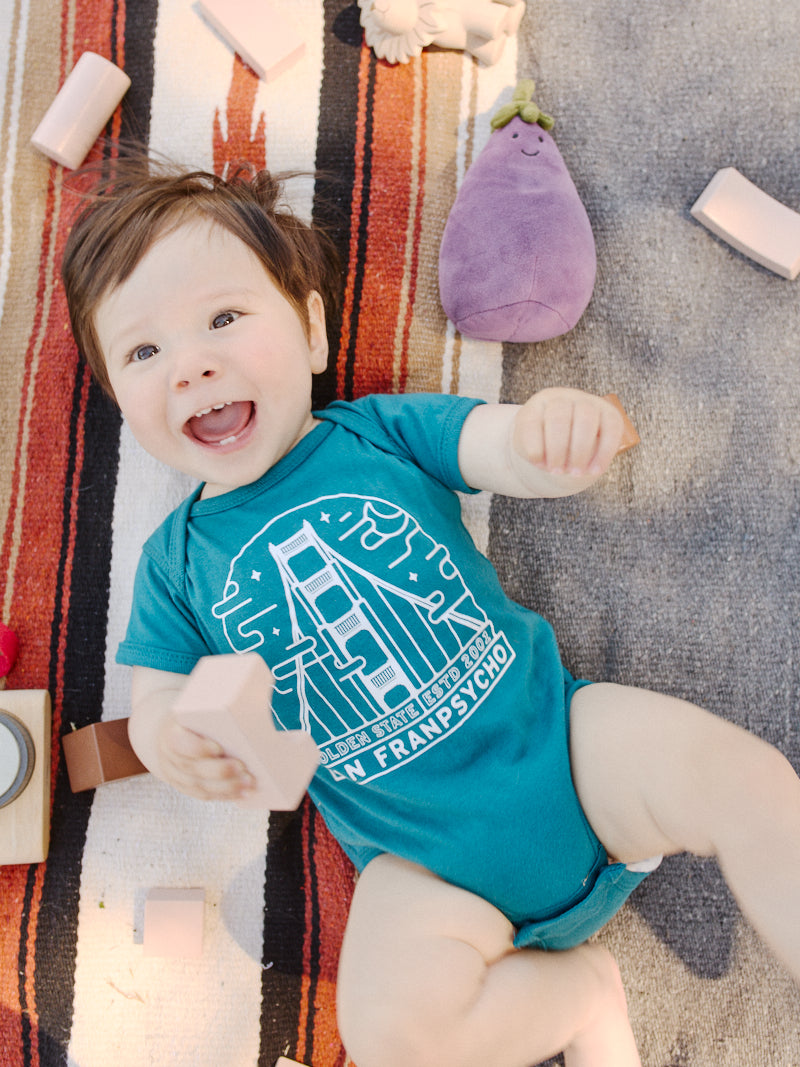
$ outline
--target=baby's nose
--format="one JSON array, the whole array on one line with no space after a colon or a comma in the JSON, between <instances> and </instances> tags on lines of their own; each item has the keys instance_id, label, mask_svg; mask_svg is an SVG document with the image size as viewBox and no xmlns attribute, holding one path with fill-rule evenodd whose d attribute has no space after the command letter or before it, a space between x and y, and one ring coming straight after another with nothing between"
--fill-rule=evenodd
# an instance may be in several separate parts
<instances>
[{"instance_id":1,"label":"baby's nose","mask_svg":"<svg viewBox=\"0 0 800 1067\"><path fill-rule=\"evenodd\" d=\"M188 355L176 361L173 371L173 386L179 389L184 389L200 379L216 377L219 373L220 369L215 360L202 356L196 356Z\"/></svg>"}]
</instances>

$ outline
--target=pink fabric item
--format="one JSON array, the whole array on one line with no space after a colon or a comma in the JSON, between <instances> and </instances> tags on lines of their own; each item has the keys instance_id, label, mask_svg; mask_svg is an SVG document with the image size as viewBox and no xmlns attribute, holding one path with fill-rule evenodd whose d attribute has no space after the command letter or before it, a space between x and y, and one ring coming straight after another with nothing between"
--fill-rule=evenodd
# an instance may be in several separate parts
<instances>
[{"instance_id":1,"label":"pink fabric item","mask_svg":"<svg viewBox=\"0 0 800 1067\"><path fill-rule=\"evenodd\" d=\"M5 677L9 673L13 666L17 656L19 647L19 641L16 633L0 621L0 678Z\"/></svg>"}]
</instances>

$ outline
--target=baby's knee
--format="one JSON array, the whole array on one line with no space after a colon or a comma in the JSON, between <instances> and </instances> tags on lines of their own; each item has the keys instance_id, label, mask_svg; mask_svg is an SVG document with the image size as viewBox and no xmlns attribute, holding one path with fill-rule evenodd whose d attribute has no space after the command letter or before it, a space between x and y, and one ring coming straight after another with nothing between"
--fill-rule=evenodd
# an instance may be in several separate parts
<instances>
[{"instance_id":1,"label":"baby's knee","mask_svg":"<svg viewBox=\"0 0 800 1067\"><path fill-rule=\"evenodd\" d=\"M582 955L585 964L593 976L595 983L595 999L598 1004L604 1005L603 1010L624 1011L627 1015L627 1002L619 966L610 951L601 944L596 942L583 944L576 951Z\"/></svg>"},{"instance_id":2,"label":"baby's knee","mask_svg":"<svg viewBox=\"0 0 800 1067\"><path fill-rule=\"evenodd\" d=\"M344 1046L350 1059L360 1067L464 1067L471 1067L457 1052L458 1038L441 1018L435 1027L427 1013L423 1017L386 1003L368 1013L352 1012L345 1014L340 1011L339 1028Z\"/></svg>"},{"instance_id":3,"label":"baby's knee","mask_svg":"<svg viewBox=\"0 0 800 1067\"><path fill-rule=\"evenodd\" d=\"M747 760L743 762L739 775L740 794L745 807L771 811L796 814L800 805L800 781L792 765L782 752L760 739L755 739Z\"/></svg>"},{"instance_id":4,"label":"baby's knee","mask_svg":"<svg viewBox=\"0 0 800 1067\"><path fill-rule=\"evenodd\" d=\"M338 1020L343 1043L351 1059L361 1067L484 1067L485 1058L475 1060L475 1042L469 1042L467 1021L485 980L487 967L475 952L466 946L453 946L461 967L437 966L443 962L430 957L400 982L391 980L374 984L369 989L348 987L349 983L340 984L338 992ZM443 953L451 963L450 953Z\"/></svg>"},{"instance_id":5,"label":"baby's knee","mask_svg":"<svg viewBox=\"0 0 800 1067\"><path fill-rule=\"evenodd\" d=\"M783 803L797 797L798 778L790 762L779 750L764 740L735 726L730 735L731 746L716 753L716 770L711 779L712 783L722 782L721 791L727 787L738 795L740 804L746 808L753 806L758 808L773 801Z\"/></svg>"}]
</instances>

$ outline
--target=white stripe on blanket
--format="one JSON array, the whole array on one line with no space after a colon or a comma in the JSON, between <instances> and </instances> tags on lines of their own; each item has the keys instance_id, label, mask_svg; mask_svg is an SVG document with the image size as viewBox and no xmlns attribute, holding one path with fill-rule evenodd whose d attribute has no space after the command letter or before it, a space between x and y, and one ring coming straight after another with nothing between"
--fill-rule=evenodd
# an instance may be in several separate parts
<instances>
[{"instance_id":1,"label":"white stripe on blanket","mask_svg":"<svg viewBox=\"0 0 800 1067\"><path fill-rule=\"evenodd\" d=\"M25 65L24 61L28 23L28 2L21 2L17 4L0 4L0 40L8 42L6 47L0 48L0 114L4 116L5 127L0 144L5 150L5 155L0 161L0 275L0 309L4 306L5 294L8 282L15 217L12 207L12 190L16 167L16 153L25 147L20 137L19 123L21 98Z\"/></svg>"}]
</instances>

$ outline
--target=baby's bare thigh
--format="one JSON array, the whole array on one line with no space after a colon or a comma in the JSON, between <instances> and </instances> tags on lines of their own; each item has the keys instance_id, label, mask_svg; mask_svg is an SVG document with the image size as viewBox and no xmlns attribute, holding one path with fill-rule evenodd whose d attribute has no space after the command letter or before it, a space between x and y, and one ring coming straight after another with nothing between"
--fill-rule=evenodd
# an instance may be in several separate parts
<instances>
[{"instance_id":1,"label":"baby's bare thigh","mask_svg":"<svg viewBox=\"0 0 800 1067\"><path fill-rule=\"evenodd\" d=\"M356 887L341 954L338 983L339 1021L344 1033L350 1024L391 1004L408 1012L425 1014L447 994L457 1003L460 997L471 998L487 966L512 951L514 930L510 922L495 907L475 895L448 884L421 867L385 854L376 858L365 868Z\"/></svg>"},{"instance_id":2,"label":"baby's bare thigh","mask_svg":"<svg viewBox=\"0 0 800 1067\"><path fill-rule=\"evenodd\" d=\"M388 949L402 958L408 946L413 946L410 954L414 959L421 945L438 940L468 943L484 964L491 963L511 951L513 944L514 928L507 918L494 906L476 895L447 883L419 865L388 855L382 855L370 862L358 880L347 925L343 955L357 955L363 960L379 957Z\"/></svg>"},{"instance_id":3,"label":"baby's bare thigh","mask_svg":"<svg viewBox=\"0 0 800 1067\"><path fill-rule=\"evenodd\" d=\"M575 789L589 822L611 857L630 863L657 855L689 850L700 856L714 852L709 835L714 814L712 809L725 785L725 777L755 740L742 729L686 701L645 690L602 682L579 689L572 698L570 714L570 756Z\"/></svg>"}]
</instances>

